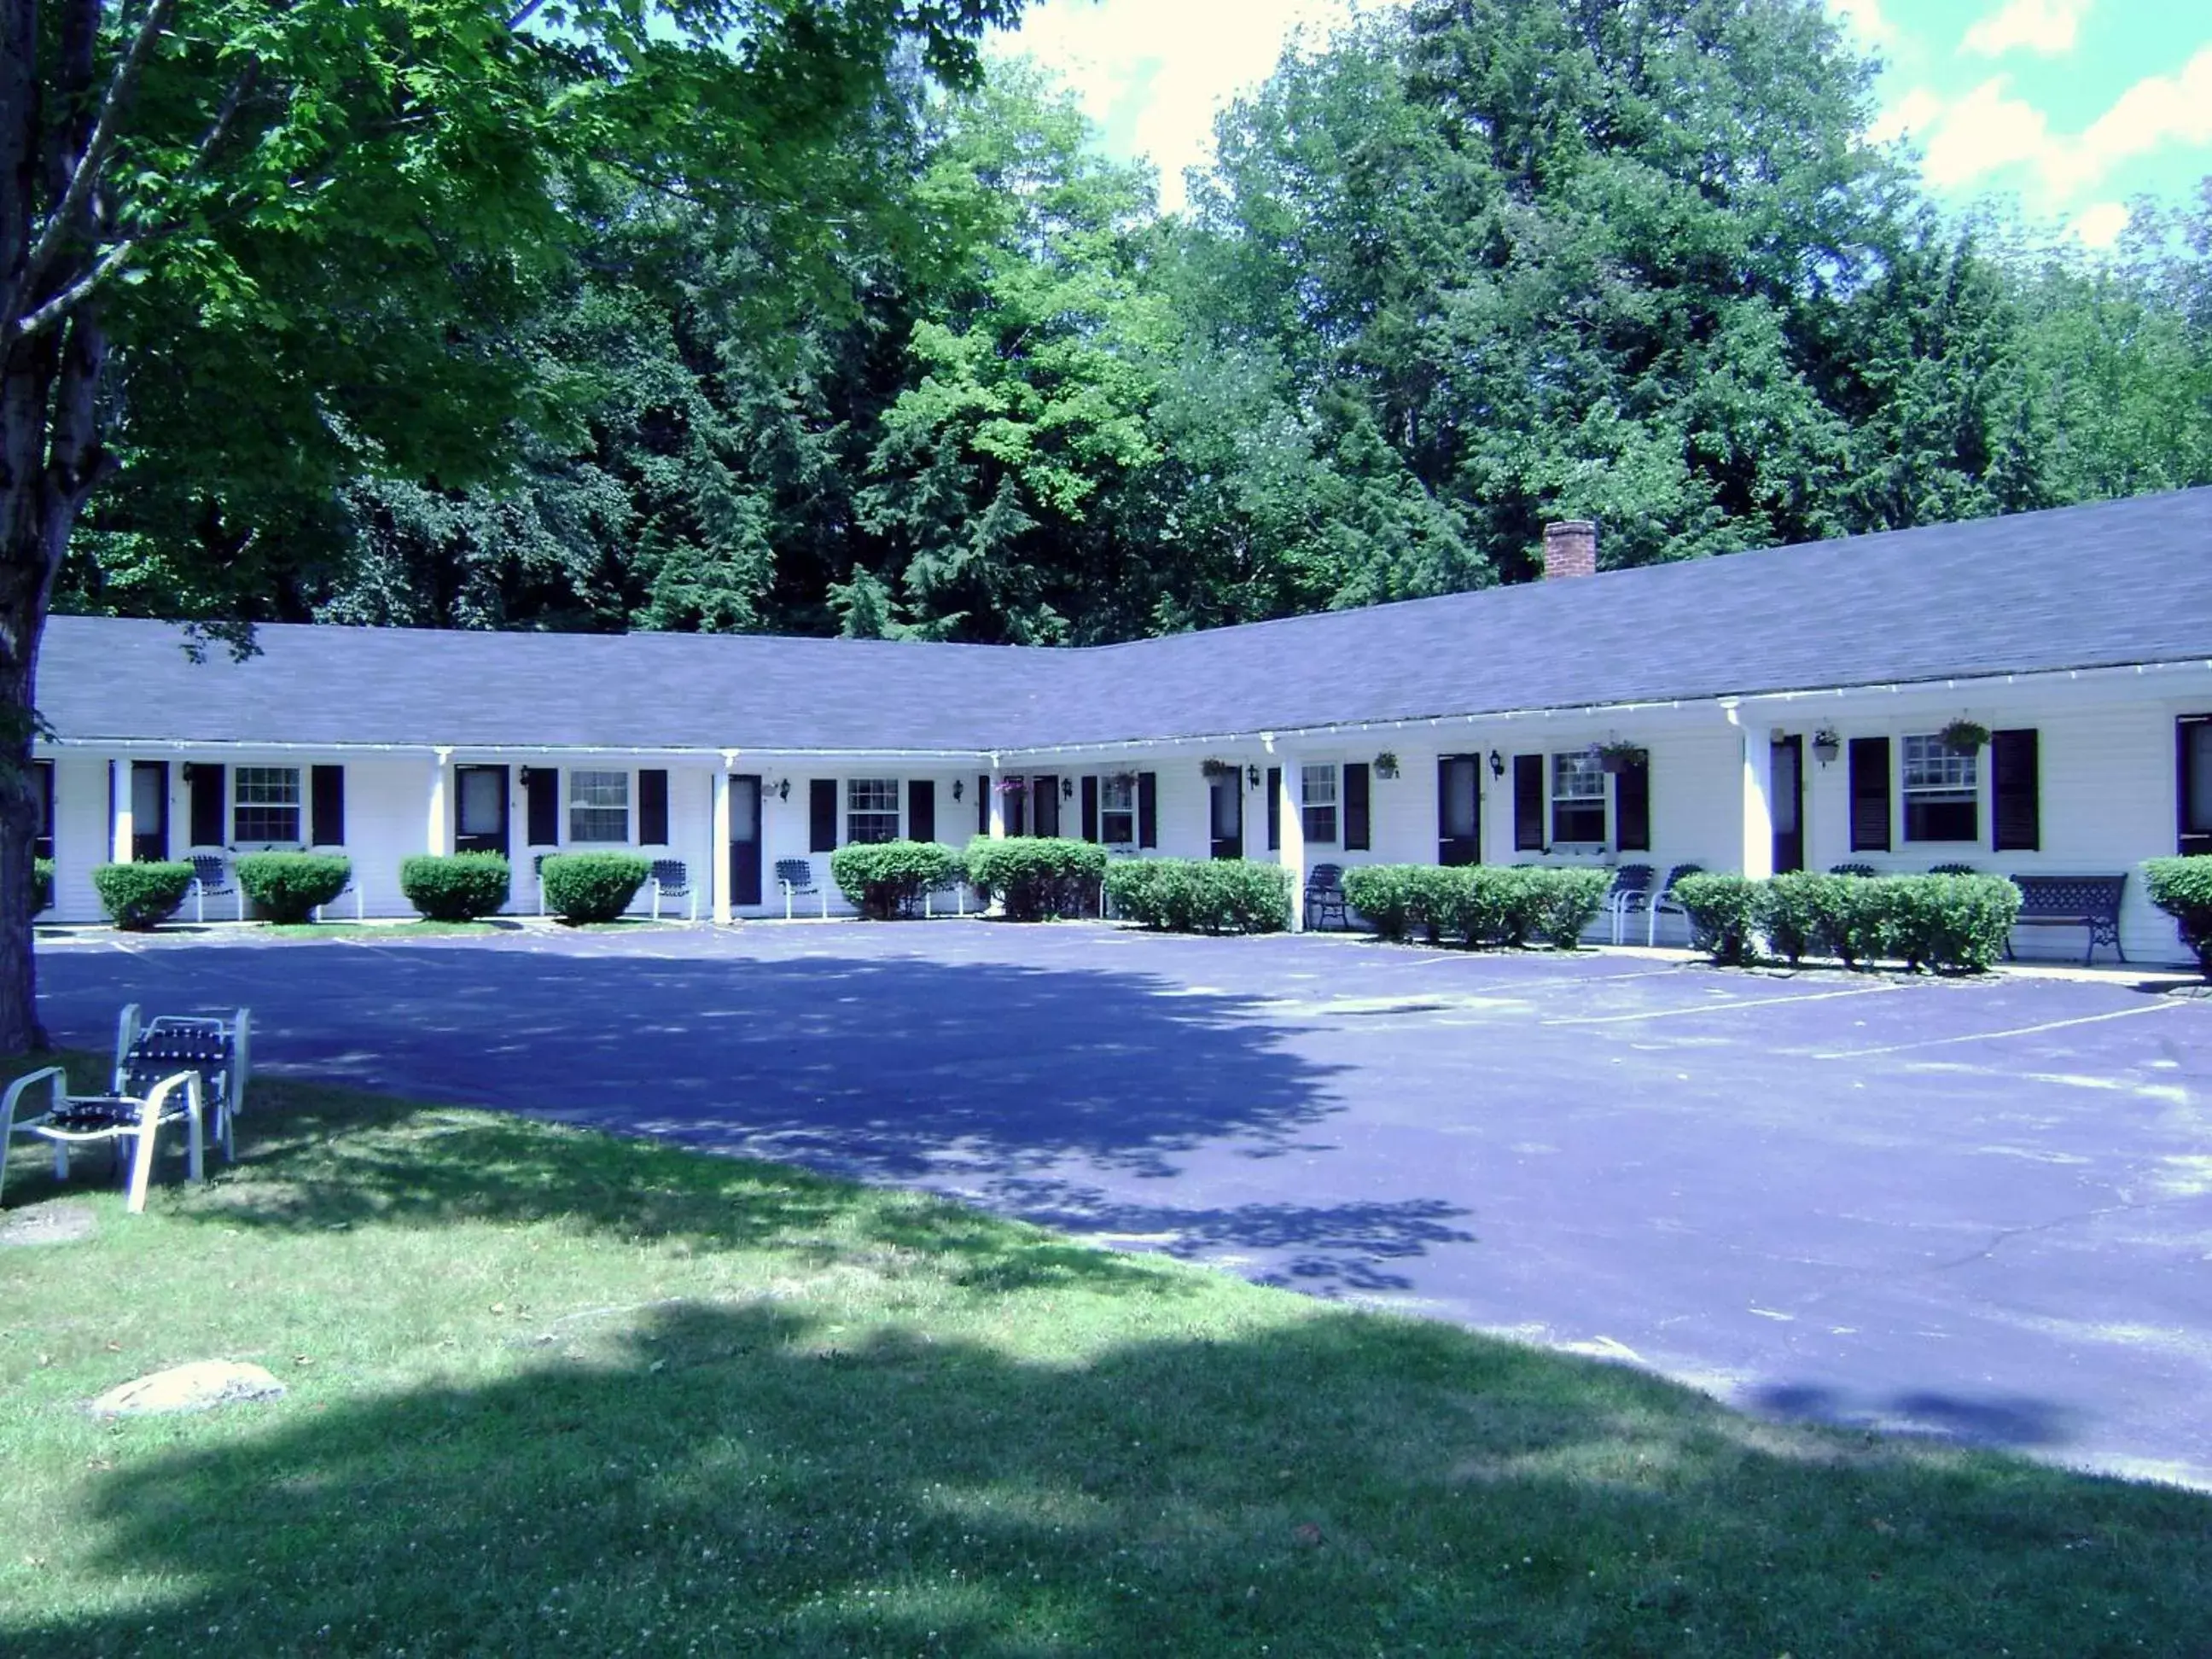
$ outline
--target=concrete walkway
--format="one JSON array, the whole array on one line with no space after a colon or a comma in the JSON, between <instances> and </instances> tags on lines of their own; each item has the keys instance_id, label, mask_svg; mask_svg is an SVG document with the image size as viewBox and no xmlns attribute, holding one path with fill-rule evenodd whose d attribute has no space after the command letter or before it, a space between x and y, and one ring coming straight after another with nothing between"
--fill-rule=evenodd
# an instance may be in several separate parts
<instances>
[{"instance_id":1,"label":"concrete walkway","mask_svg":"<svg viewBox=\"0 0 2212 1659\"><path fill-rule=\"evenodd\" d=\"M1330 938L1162 939L1097 926L797 924L400 942L85 940L43 950L47 1019L63 1040L100 1047L123 1000L164 1011L244 1001L255 1008L264 1066L928 1187L1113 1243L1218 1261L1255 1278L1650 1365L1763 1410L2009 1445L2071 1463L2212 1485L2212 1000L2121 976L2006 976L1979 983L1725 972L1638 952L1482 957Z\"/></svg>"}]
</instances>

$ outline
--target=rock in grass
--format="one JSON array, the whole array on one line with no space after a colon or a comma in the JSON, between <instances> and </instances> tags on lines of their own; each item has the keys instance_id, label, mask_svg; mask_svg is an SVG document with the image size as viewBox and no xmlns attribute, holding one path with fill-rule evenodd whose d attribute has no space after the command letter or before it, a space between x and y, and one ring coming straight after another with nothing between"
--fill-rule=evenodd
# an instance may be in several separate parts
<instances>
[{"instance_id":1,"label":"rock in grass","mask_svg":"<svg viewBox=\"0 0 2212 1659\"><path fill-rule=\"evenodd\" d=\"M284 1395L285 1386L266 1370L252 1364L210 1359L173 1367L117 1386L89 1402L88 1409L96 1415L139 1415L198 1412L222 1405L272 1400Z\"/></svg>"}]
</instances>

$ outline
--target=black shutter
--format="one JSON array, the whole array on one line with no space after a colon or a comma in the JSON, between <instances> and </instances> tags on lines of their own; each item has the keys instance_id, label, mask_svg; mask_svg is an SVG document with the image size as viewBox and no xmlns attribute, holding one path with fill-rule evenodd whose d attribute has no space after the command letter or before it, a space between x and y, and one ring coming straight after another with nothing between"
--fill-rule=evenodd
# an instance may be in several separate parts
<instances>
[{"instance_id":1,"label":"black shutter","mask_svg":"<svg viewBox=\"0 0 2212 1659\"><path fill-rule=\"evenodd\" d=\"M324 847L338 847L345 844L345 768L342 765L317 765L312 768L310 793L310 845Z\"/></svg>"},{"instance_id":2,"label":"black shutter","mask_svg":"<svg viewBox=\"0 0 2212 1659\"><path fill-rule=\"evenodd\" d=\"M831 852L837 848L837 781L833 779L816 779L810 781L810 851L817 853Z\"/></svg>"},{"instance_id":3,"label":"black shutter","mask_svg":"<svg viewBox=\"0 0 2212 1659\"><path fill-rule=\"evenodd\" d=\"M1851 738L1849 748L1850 849L1854 852L1889 851L1891 847L1891 792L1890 739L1884 738Z\"/></svg>"},{"instance_id":4,"label":"black shutter","mask_svg":"<svg viewBox=\"0 0 2212 1659\"><path fill-rule=\"evenodd\" d=\"M1033 777L1030 795L1033 806L1031 830L1033 834L1040 837L1058 838L1060 832L1060 781L1056 775L1046 775Z\"/></svg>"},{"instance_id":5,"label":"black shutter","mask_svg":"<svg viewBox=\"0 0 2212 1659\"><path fill-rule=\"evenodd\" d=\"M1281 845L1282 771L1279 766L1267 769L1266 783L1267 803L1267 848L1272 851L1279 851Z\"/></svg>"},{"instance_id":6,"label":"black shutter","mask_svg":"<svg viewBox=\"0 0 2212 1659\"><path fill-rule=\"evenodd\" d=\"M1547 810L1545 790L1545 759L1541 754L1524 754L1513 757L1514 801L1514 844L1516 851L1545 851L1545 830Z\"/></svg>"},{"instance_id":7,"label":"black shutter","mask_svg":"<svg viewBox=\"0 0 2212 1659\"><path fill-rule=\"evenodd\" d=\"M641 846L665 846L668 842L669 821L669 774L665 769L641 769L637 775L638 824L638 844Z\"/></svg>"},{"instance_id":8,"label":"black shutter","mask_svg":"<svg viewBox=\"0 0 2212 1659\"><path fill-rule=\"evenodd\" d=\"M228 841L226 827L226 767L222 763L197 763L192 765L189 785L189 841L193 847L223 847Z\"/></svg>"},{"instance_id":9,"label":"black shutter","mask_svg":"<svg viewBox=\"0 0 2212 1659\"><path fill-rule=\"evenodd\" d=\"M1650 851L1650 846L1649 758L1629 764L1615 776L1615 807L1618 850Z\"/></svg>"},{"instance_id":10,"label":"black shutter","mask_svg":"<svg viewBox=\"0 0 2212 1659\"><path fill-rule=\"evenodd\" d=\"M1991 738L1992 815L1992 851L2038 851L2039 845L2039 745L2038 731L2028 728L1996 731Z\"/></svg>"},{"instance_id":11,"label":"black shutter","mask_svg":"<svg viewBox=\"0 0 2212 1659\"><path fill-rule=\"evenodd\" d=\"M1344 850L1370 850L1371 839L1371 769L1369 763L1346 763L1342 772L1344 814L1342 847Z\"/></svg>"},{"instance_id":12,"label":"black shutter","mask_svg":"<svg viewBox=\"0 0 2212 1659\"><path fill-rule=\"evenodd\" d=\"M1140 848L1151 848L1158 846L1158 783L1155 771L1139 772L1138 782L1138 839Z\"/></svg>"},{"instance_id":13,"label":"black shutter","mask_svg":"<svg viewBox=\"0 0 2212 1659\"><path fill-rule=\"evenodd\" d=\"M933 842L936 837L935 810L936 794L934 781L930 779L911 779L908 786L908 839L917 842Z\"/></svg>"},{"instance_id":14,"label":"black shutter","mask_svg":"<svg viewBox=\"0 0 2212 1659\"><path fill-rule=\"evenodd\" d=\"M991 781L988 775L978 775L975 782L977 823L976 833L979 836L988 836L989 831Z\"/></svg>"},{"instance_id":15,"label":"black shutter","mask_svg":"<svg viewBox=\"0 0 2212 1659\"><path fill-rule=\"evenodd\" d=\"M1081 780L1080 837L1086 842L1096 842L1099 838L1099 784L1096 775L1086 775Z\"/></svg>"},{"instance_id":16,"label":"black shutter","mask_svg":"<svg viewBox=\"0 0 2212 1659\"><path fill-rule=\"evenodd\" d=\"M557 845L560 840L559 791L560 775L558 769L545 765L525 769L526 836L529 845L543 847Z\"/></svg>"}]
</instances>

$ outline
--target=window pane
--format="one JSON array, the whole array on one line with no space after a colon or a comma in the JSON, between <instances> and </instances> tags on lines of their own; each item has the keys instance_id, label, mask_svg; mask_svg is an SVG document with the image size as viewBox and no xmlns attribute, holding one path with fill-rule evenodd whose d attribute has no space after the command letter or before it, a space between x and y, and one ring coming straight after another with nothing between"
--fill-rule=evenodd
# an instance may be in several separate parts
<instances>
[{"instance_id":1,"label":"window pane","mask_svg":"<svg viewBox=\"0 0 2212 1659\"><path fill-rule=\"evenodd\" d=\"M1338 769L1334 764L1304 766L1301 771L1302 805L1308 807L1334 806L1337 799Z\"/></svg>"},{"instance_id":2,"label":"window pane","mask_svg":"<svg viewBox=\"0 0 2212 1659\"><path fill-rule=\"evenodd\" d=\"M469 769L459 774L459 833L465 836L492 836L500 833L505 805L505 781L503 773L489 769Z\"/></svg>"},{"instance_id":3,"label":"window pane","mask_svg":"<svg viewBox=\"0 0 2212 1659\"><path fill-rule=\"evenodd\" d=\"M1956 753L1936 734L1911 734L1903 738L1901 768L1904 803L1904 836L1907 842L1972 842L1978 839L1978 787L1979 752Z\"/></svg>"},{"instance_id":4,"label":"window pane","mask_svg":"<svg viewBox=\"0 0 2212 1659\"><path fill-rule=\"evenodd\" d=\"M1333 844L1337 841L1336 811L1334 805L1309 806L1302 808L1303 833L1307 842L1316 844Z\"/></svg>"},{"instance_id":5,"label":"window pane","mask_svg":"<svg viewBox=\"0 0 2212 1659\"><path fill-rule=\"evenodd\" d=\"M569 772L570 841L581 843L624 843L629 840L629 774L626 771L594 771L577 770Z\"/></svg>"},{"instance_id":6,"label":"window pane","mask_svg":"<svg viewBox=\"0 0 2212 1659\"><path fill-rule=\"evenodd\" d=\"M1455 758L1445 763L1443 781L1445 794L1442 816L1443 834L1450 839L1470 839L1476 834L1477 763L1473 758Z\"/></svg>"},{"instance_id":7,"label":"window pane","mask_svg":"<svg viewBox=\"0 0 2212 1659\"><path fill-rule=\"evenodd\" d=\"M1604 774L1597 757L1585 750L1577 750L1553 755L1553 793L1555 800L1575 800L1595 799L1602 802L1605 792Z\"/></svg>"},{"instance_id":8,"label":"window pane","mask_svg":"<svg viewBox=\"0 0 2212 1659\"><path fill-rule=\"evenodd\" d=\"M241 767L235 769L233 839L241 843L298 842L301 838L301 775L299 769Z\"/></svg>"},{"instance_id":9,"label":"window pane","mask_svg":"<svg viewBox=\"0 0 2212 1659\"><path fill-rule=\"evenodd\" d=\"M853 843L878 843L897 839L899 824L897 779L848 779L846 790L848 811L847 841Z\"/></svg>"}]
</instances>

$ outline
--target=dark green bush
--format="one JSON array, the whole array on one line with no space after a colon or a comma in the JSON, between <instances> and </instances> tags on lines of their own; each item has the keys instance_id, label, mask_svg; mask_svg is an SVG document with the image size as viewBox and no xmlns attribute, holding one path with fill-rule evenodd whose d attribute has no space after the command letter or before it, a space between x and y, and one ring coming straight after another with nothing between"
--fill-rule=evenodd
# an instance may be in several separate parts
<instances>
[{"instance_id":1,"label":"dark green bush","mask_svg":"<svg viewBox=\"0 0 2212 1659\"><path fill-rule=\"evenodd\" d=\"M1611 871L1597 868L1536 868L1522 872L1532 911L1529 930L1558 950L1575 950L1583 934L1602 911L1613 879Z\"/></svg>"},{"instance_id":2,"label":"dark green bush","mask_svg":"<svg viewBox=\"0 0 2212 1659\"><path fill-rule=\"evenodd\" d=\"M1288 927L1291 917L1290 873L1279 865L1257 860L1140 859L1109 861L1104 874L1106 891L1121 916L1152 928L1211 933L1275 932Z\"/></svg>"},{"instance_id":3,"label":"dark green bush","mask_svg":"<svg viewBox=\"0 0 2212 1659\"><path fill-rule=\"evenodd\" d=\"M34 915L52 908L54 901L55 863L51 858L34 858L32 910Z\"/></svg>"},{"instance_id":4,"label":"dark green bush","mask_svg":"<svg viewBox=\"0 0 2212 1659\"><path fill-rule=\"evenodd\" d=\"M876 843L854 843L836 849L830 856L831 875L841 892L866 919L886 920L919 909L925 892L944 889L960 878L964 866L957 850L940 843L901 840Z\"/></svg>"},{"instance_id":5,"label":"dark green bush","mask_svg":"<svg viewBox=\"0 0 2212 1659\"><path fill-rule=\"evenodd\" d=\"M2021 903L2020 890L2002 877L1983 875L1901 875L1875 878L1873 885L1884 890L1883 942L1889 956L1902 958L1909 969L1971 973L1985 971L2000 958Z\"/></svg>"},{"instance_id":6,"label":"dark green bush","mask_svg":"<svg viewBox=\"0 0 2212 1659\"><path fill-rule=\"evenodd\" d=\"M651 861L641 855L628 853L600 852L551 855L545 860L540 872L545 908L572 925L614 921L623 915L650 874Z\"/></svg>"},{"instance_id":7,"label":"dark green bush","mask_svg":"<svg viewBox=\"0 0 2212 1659\"><path fill-rule=\"evenodd\" d=\"M150 931L175 913L187 894L196 873L191 864L180 862L136 862L96 866L90 876L104 910L117 928L130 931Z\"/></svg>"},{"instance_id":8,"label":"dark green bush","mask_svg":"<svg viewBox=\"0 0 2212 1659\"><path fill-rule=\"evenodd\" d=\"M400 884L403 894L424 918L440 921L467 921L495 914L507 902L511 889L511 870L507 858L495 854L470 853L450 855L417 855L404 859L400 869Z\"/></svg>"},{"instance_id":9,"label":"dark green bush","mask_svg":"<svg viewBox=\"0 0 2212 1659\"><path fill-rule=\"evenodd\" d=\"M1031 921L1084 914L1092 907L1109 860L1103 846L1066 838L1012 837L1000 840L980 837L969 842L964 859L969 883L987 902L997 901L1008 921Z\"/></svg>"},{"instance_id":10,"label":"dark green bush","mask_svg":"<svg viewBox=\"0 0 2212 1659\"><path fill-rule=\"evenodd\" d=\"M1372 925L1382 938L1395 941L1407 940L1416 924L1425 920L1431 906L1420 878L1425 873L1425 867L1402 865L1365 865L1346 869L1342 878L1347 902Z\"/></svg>"},{"instance_id":11,"label":"dark green bush","mask_svg":"<svg viewBox=\"0 0 2212 1659\"><path fill-rule=\"evenodd\" d=\"M1690 919L1694 944L1709 952L1717 963L1741 964L1756 959L1755 939L1765 900L1765 884L1739 875L1699 872L1680 878L1672 892Z\"/></svg>"},{"instance_id":12,"label":"dark green bush","mask_svg":"<svg viewBox=\"0 0 2212 1659\"><path fill-rule=\"evenodd\" d=\"M1809 872L1796 872L1776 876L1766 884L1761 921L1770 948L1795 966L1807 955L1839 954L1838 939L1848 894L1847 884L1856 878Z\"/></svg>"},{"instance_id":13,"label":"dark green bush","mask_svg":"<svg viewBox=\"0 0 2212 1659\"><path fill-rule=\"evenodd\" d=\"M2182 943L2197 955L2201 969L2208 979L2212 979L2212 855L2155 859L2144 863L2146 892L2154 906L2175 918Z\"/></svg>"},{"instance_id":14,"label":"dark green bush","mask_svg":"<svg viewBox=\"0 0 2212 1659\"><path fill-rule=\"evenodd\" d=\"M294 852L271 852L241 856L236 862L234 874L240 886L271 922L298 925L310 921L314 908L336 898L347 884L351 872L350 860L344 855Z\"/></svg>"}]
</instances>

